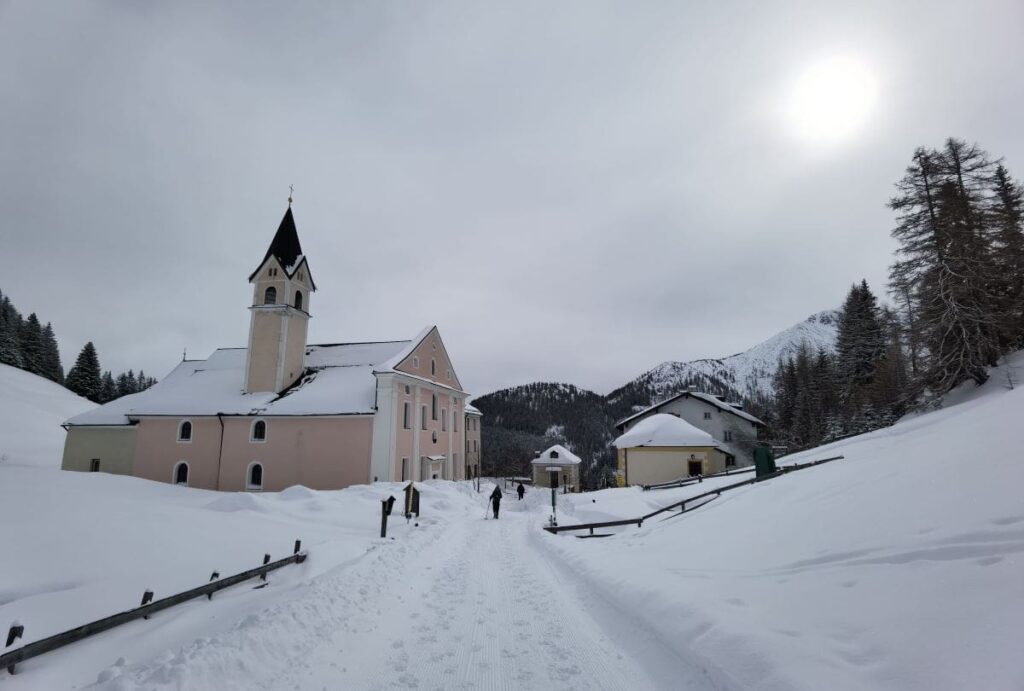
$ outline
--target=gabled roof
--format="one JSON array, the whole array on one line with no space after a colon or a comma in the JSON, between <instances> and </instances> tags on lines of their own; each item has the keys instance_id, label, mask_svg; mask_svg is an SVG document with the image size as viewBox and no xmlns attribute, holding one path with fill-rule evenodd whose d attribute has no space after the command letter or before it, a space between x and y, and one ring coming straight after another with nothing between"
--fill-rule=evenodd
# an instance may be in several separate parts
<instances>
[{"instance_id":1,"label":"gabled roof","mask_svg":"<svg viewBox=\"0 0 1024 691\"><path fill-rule=\"evenodd\" d=\"M294 275L302 264L306 263L312 289L317 290L301 247L292 213L291 207L289 206L262 261L249 277L249 282L254 278L270 257L275 257L290 279Z\"/></svg>"},{"instance_id":2,"label":"gabled roof","mask_svg":"<svg viewBox=\"0 0 1024 691\"><path fill-rule=\"evenodd\" d=\"M555 445L542 452L542 453L530 463L540 465L573 465L580 464L583 460L561 445ZM552 457L552 453L558 454Z\"/></svg>"},{"instance_id":3,"label":"gabled roof","mask_svg":"<svg viewBox=\"0 0 1024 691\"><path fill-rule=\"evenodd\" d=\"M670 414L655 414L640 421L628 432L619 437L613 442L616 448L653 447L715 447L720 445L711 435L680 418Z\"/></svg>"},{"instance_id":4,"label":"gabled roof","mask_svg":"<svg viewBox=\"0 0 1024 691\"><path fill-rule=\"evenodd\" d=\"M723 412L730 413L757 425L766 426L766 423L752 415L732 406L713 395L701 392L685 391L665 399L617 422L615 428L621 428L629 422L659 410L662 406L684 397L691 397L714 406Z\"/></svg>"},{"instance_id":5,"label":"gabled roof","mask_svg":"<svg viewBox=\"0 0 1024 691\"><path fill-rule=\"evenodd\" d=\"M70 419L65 424L69 426L128 425L145 416L171 416L180 417L226 415L305 416L326 415L354 415L373 414L376 403L376 379L373 373L375 364L386 360L408 345L408 341L312 345L307 347L305 357L306 372L297 383L278 395L271 392L245 393L243 389L246 360L246 348L217 349L208 359L183 361L166 377L151 388L137 394L123 397Z\"/></svg>"}]
</instances>

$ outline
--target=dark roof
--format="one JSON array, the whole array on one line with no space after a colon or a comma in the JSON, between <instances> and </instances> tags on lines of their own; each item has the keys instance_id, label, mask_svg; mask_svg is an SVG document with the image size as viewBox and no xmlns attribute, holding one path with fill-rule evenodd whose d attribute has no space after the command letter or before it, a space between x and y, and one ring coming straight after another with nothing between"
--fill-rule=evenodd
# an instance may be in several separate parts
<instances>
[{"instance_id":1,"label":"dark roof","mask_svg":"<svg viewBox=\"0 0 1024 691\"><path fill-rule=\"evenodd\" d=\"M763 421L740 409L735 408L716 396L705 393L693 391L684 391L656 403L638 412L620 420L614 425L618 429L622 429L629 422L637 418L659 410L662 406L684 397L691 397L709 404L717 408L723 412L727 412L761 426L768 427Z\"/></svg>"},{"instance_id":2,"label":"dark roof","mask_svg":"<svg viewBox=\"0 0 1024 691\"><path fill-rule=\"evenodd\" d=\"M271 256L275 256L286 271L291 269L292 275L298 267L296 265L303 253L292 213L291 207L289 206L262 261L255 271L250 275L249 280L253 279L260 269ZM309 282L313 283L311 274ZM312 286L315 291L315 285Z\"/></svg>"}]
</instances>

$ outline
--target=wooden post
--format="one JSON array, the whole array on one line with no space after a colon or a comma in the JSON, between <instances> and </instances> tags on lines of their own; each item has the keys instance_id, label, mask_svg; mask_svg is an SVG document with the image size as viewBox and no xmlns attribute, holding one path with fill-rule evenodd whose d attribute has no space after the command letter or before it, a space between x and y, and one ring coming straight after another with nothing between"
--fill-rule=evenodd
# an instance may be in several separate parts
<instances>
[{"instance_id":1,"label":"wooden post","mask_svg":"<svg viewBox=\"0 0 1024 691\"><path fill-rule=\"evenodd\" d=\"M219 572L213 571L208 582L212 582L220 577ZM213 592L212 591L208 593L208 601L212 599Z\"/></svg>"},{"instance_id":2,"label":"wooden post","mask_svg":"<svg viewBox=\"0 0 1024 691\"><path fill-rule=\"evenodd\" d=\"M265 553L263 561L263 565L267 565L270 561L270 555ZM259 576L262 581L267 581L267 572L265 571Z\"/></svg>"},{"instance_id":3,"label":"wooden post","mask_svg":"<svg viewBox=\"0 0 1024 691\"><path fill-rule=\"evenodd\" d=\"M300 552L301 548L301 540L297 539L294 544L293 554L297 554Z\"/></svg>"},{"instance_id":4,"label":"wooden post","mask_svg":"<svg viewBox=\"0 0 1024 691\"><path fill-rule=\"evenodd\" d=\"M144 593L141 602L140 606L144 606L150 603L153 599L153 592L147 589ZM149 616L145 615L143 618L148 620Z\"/></svg>"},{"instance_id":5,"label":"wooden post","mask_svg":"<svg viewBox=\"0 0 1024 691\"><path fill-rule=\"evenodd\" d=\"M382 499L381 520L380 538L386 538L387 522L387 515L388 513L387 508L387 503L388 503L386 499Z\"/></svg>"},{"instance_id":6,"label":"wooden post","mask_svg":"<svg viewBox=\"0 0 1024 691\"><path fill-rule=\"evenodd\" d=\"M7 638L5 647L8 647L12 645L14 641L22 637L24 629L24 626L14 622L10 627ZM15 673L15 664L10 664L7 669L8 673L12 675Z\"/></svg>"}]
</instances>

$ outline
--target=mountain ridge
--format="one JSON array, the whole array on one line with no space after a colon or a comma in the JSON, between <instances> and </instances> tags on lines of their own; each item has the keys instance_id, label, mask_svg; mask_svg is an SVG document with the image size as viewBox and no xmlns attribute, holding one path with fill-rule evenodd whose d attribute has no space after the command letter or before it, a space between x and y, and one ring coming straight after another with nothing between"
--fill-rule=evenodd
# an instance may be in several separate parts
<instances>
[{"instance_id":1,"label":"mountain ridge","mask_svg":"<svg viewBox=\"0 0 1024 691\"><path fill-rule=\"evenodd\" d=\"M704 358L688 361L665 361L639 375L622 386L604 395L563 382L535 382L509 387L475 398L472 403L483 412L482 439L486 466L495 473L526 474L533 454L550 444L561 443L585 459L591 458L600 466L610 467L615 457L610 447L616 422L682 390L700 390L748 407L756 414L772 395L772 379L780 361L793 356L803 343L813 350L834 351L839 310L833 309L818 312L744 351L720 358Z\"/></svg>"}]
</instances>

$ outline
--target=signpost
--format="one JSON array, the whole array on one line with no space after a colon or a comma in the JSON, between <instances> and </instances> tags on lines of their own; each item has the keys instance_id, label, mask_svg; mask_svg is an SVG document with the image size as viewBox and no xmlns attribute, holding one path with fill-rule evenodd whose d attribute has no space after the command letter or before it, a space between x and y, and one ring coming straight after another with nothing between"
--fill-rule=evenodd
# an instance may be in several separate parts
<instances>
[{"instance_id":1,"label":"signpost","mask_svg":"<svg viewBox=\"0 0 1024 691\"><path fill-rule=\"evenodd\" d=\"M552 509L552 514L550 518L550 526L557 526L557 513L556 509L557 501L557 491L559 480L559 474L562 468L556 467L550 467L546 468L549 473Z\"/></svg>"}]
</instances>

